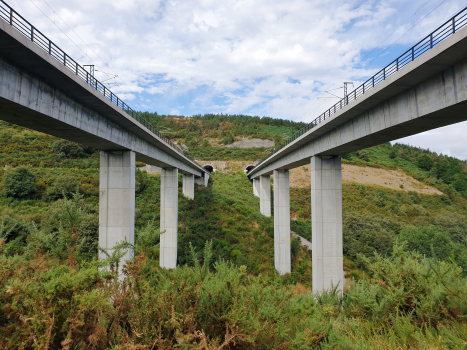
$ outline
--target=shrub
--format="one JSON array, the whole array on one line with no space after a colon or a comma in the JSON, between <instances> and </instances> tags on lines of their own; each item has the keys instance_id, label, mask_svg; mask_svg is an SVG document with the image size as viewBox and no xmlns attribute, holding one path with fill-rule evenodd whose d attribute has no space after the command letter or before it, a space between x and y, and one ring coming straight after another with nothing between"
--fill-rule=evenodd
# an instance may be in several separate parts
<instances>
[{"instance_id":1,"label":"shrub","mask_svg":"<svg viewBox=\"0 0 467 350\"><path fill-rule=\"evenodd\" d=\"M293 256L297 256L299 251L300 245L300 240L294 237L293 236L291 243L291 255Z\"/></svg>"},{"instance_id":2,"label":"shrub","mask_svg":"<svg viewBox=\"0 0 467 350\"><path fill-rule=\"evenodd\" d=\"M429 171L431 170L434 164L433 160L427 155L425 154L420 157L419 157L417 165L418 165L418 167L424 170Z\"/></svg>"},{"instance_id":3,"label":"shrub","mask_svg":"<svg viewBox=\"0 0 467 350\"><path fill-rule=\"evenodd\" d=\"M148 188L149 184L148 177L146 171L141 171L140 169L136 168L135 179L135 191L137 195L141 194L145 190Z\"/></svg>"},{"instance_id":4,"label":"shrub","mask_svg":"<svg viewBox=\"0 0 467 350\"><path fill-rule=\"evenodd\" d=\"M391 249L393 240L399 228L397 224L391 220L380 215L366 213L350 212L344 212L343 219L343 242L344 254L350 258L355 259L359 253L365 256L372 256L375 251L384 255Z\"/></svg>"},{"instance_id":5,"label":"shrub","mask_svg":"<svg viewBox=\"0 0 467 350\"><path fill-rule=\"evenodd\" d=\"M423 255L430 257L434 254L436 258L443 260L450 256L451 252L453 249L453 244L449 233L448 233L430 225L431 226L417 227L410 227L403 229L397 238L397 241L401 243L405 241L405 249L408 251L415 251Z\"/></svg>"},{"instance_id":6,"label":"shrub","mask_svg":"<svg viewBox=\"0 0 467 350\"><path fill-rule=\"evenodd\" d=\"M78 180L77 182L76 178L70 175L60 175L54 180L52 184L47 190L47 195L51 200L55 200L61 198L65 196L69 197L76 192L79 187Z\"/></svg>"},{"instance_id":7,"label":"shrub","mask_svg":"<svg viewBox=\"0 0 467 350\"><path fill-rule=\"evenodd\" d=\"M93 153L95 150L89 147L83 146L73 142L66 140L61 139L54 142L52 146L52 150L58 157L63 158L84 158Z\"/></svg>"},{"instance_id":8,"label":"shrub","mask_svg":"<svg viewBox=\"0 0 467 350\"><path fill-rule=\"evenodd\" d=\"M3 180L3 191L5 196L10 197L19 198L23 198L27 197L36 192L35 180L35 176L28 168L24 167L19 167L12 170L8 170L5 174Z\"/></svg>"}]
</instances>

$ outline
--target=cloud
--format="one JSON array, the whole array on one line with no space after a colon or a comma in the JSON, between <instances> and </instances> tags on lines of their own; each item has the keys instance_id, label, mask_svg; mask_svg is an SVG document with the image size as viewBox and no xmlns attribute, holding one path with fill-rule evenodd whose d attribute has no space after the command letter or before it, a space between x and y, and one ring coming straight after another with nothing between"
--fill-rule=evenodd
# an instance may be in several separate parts
<instances>
[{"instance_id":1,"label":"cloud","mask_svg":"<svg viewBox=\"0 0 467 350\"><path fill-rule=\"evenodd\" d=\"M134 109L149 109L160 113L181 112L188 115L200 113L241 113L293 119L308 122L315 118L335 101L316 99L326 90L340 87L345 80L361 81L434 29L466 3L460 0L447 1L434 10L438 3L422 0L357 1L325 0L204 0L192 1L170 0L149 1L141 0L46 0L56 13L42 0L22 1L14 0L10 3L14 8L79 62L83 64L96 64L99 79L106 80L117 74L120 84L110 86L121 98L128 100ZM400 36L398 43L366 68L360 69ZM383 47L372 52L383 41Z\"/></svg>"}]
</instances>

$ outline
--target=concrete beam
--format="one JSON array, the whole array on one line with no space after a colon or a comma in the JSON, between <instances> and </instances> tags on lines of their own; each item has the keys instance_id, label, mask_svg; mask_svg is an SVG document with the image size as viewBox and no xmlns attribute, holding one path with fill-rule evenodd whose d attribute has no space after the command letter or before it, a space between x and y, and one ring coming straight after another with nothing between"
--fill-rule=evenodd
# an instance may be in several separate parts
<instances>
[{"instance_id":1,"label":"concrete beam","mask_svg":"<svg viewBox=\"0 0 467 350\"><path fill-rule=\"evenodd\" d=\"M194 199L194 185L195 181L194 179L194 175L184 174L183 177L183 193L186 198L190 199Z\"/></svg>"},{"instance_id":2,"label":"concrete beam","mask_svg":"<svg viewBox=\"0 0 467 350\"><path fill-rule=\"evenodd\" d=\"M274 258L276 270L282 275L287 273L291 273L291 256L290 233L290 195L289 170L283 171L274 171L274 242Z\"/></svg>"},{"instance_id":3,"label":"concrete beam","mask_svg":"<svg viewBox=\"0 0 467 350\"><path fill-rule=\"evenodd\" d=\"M260 195L260 179L258 178L254 178L252 182L253 188L253 192L254 196L259 197Z\"/></svg>"},{"instance_id":4,"label":"concrete beam","mask_svg":"<svg viewBox=\"0 0 467 350\"><path fill-rule=\"evenodd\" d=\"M111 249L117 244L124 241L134 244L135 197L135 153L130 151L124 152L100 152L100 185L99 208L99 246L106 249ZM125 261L132 259L134 252L129 250L120 261L119 270L121 276L121 269ZM99 259L105 259L108 257L99 251Z\"/></svg>"},{"instance_id":5,"label":"concrete beam","mask_svg":"<svg viewBox=\"0 0 467 350\"><path fill-rule=\"evenodd\" d=\"M341 159L337 157L329 159L325 159L320 157L311 157L311 199L312 221L312 267L313 271L312 284L313 292L318 293L331 289L331 287L337 287L338 291L342 294L344 285L343 260L342 215L342 182Z\"/></svg>"},{"instance_id":6,"label":"concrete beam","mask_svg":"<svg viewBox=\"0 0 467 350\"><path fill-rule=\"evenodd\" d=\"M260 213L266 216L269 217L271 216L271 192L270 177L271 176L267 175L265 176L261 176L260 179Z\"/></svg>"},{"instance_id":7,"label":"concrete beam","mask_svg":"<svg viewBox=\"0 0 467 350\"><path fill-rule=\"evenodd\" d=\"M178 234L178 169L174 168L170 169L162 169L161 174L161 204L160 225L160 229L162 233L160 239L160 266L164 268L176 268L177 264Z\"/></svg>"}]
</instances>

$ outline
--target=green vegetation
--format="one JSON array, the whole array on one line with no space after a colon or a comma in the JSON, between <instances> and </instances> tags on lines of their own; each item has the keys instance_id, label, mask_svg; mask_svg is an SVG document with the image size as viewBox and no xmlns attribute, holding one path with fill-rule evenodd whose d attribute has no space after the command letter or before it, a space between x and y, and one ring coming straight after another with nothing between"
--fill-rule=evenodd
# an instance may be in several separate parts
<instances>
[{"instance_id":1,"label":"green vegetation","mask_svg":"<svg viewBox=\"0 0 467 350\"><path fill-rule=\"evenodd\" d=\"M135 258L123 267L128 279L118 286L116 268L118 257L128 246L123 244L115 251L107 251L108 261L97 261L98 242L99 156L95 150L5 123L0 123L0 193L0 335L0 348L98 349L117 348L147 349L180 347L206 349L223 348L259 349L280 348L302 349L431 348L465 348L467 308L467 210L466 163L459 160L409 146L387 144L345 155L344 163L403 170L417 179L440 190L443 195L427 195L365 185L343 183L344 268L347 276L355 281L342 297L329 292L319 296L311 296L312 264L310 252L293 237L291 241L292 273L281 277L274 272L273 218L266 218L259 213L259 199L252 195L251 183L242 172L213 173L208 188L196 187L194 201L183 197L179 178L179 269L172 271L159 269L160 176L136 170L136 217ZM189 118L150 114L173 138L190 146L190 155L207 160L254 160L263 156L266 149L241 149L217 147L206 144L207 138L250 137L278 139L301 125L257 117L212 115ZM311 241L311 202L309 189L291 188L291 229Z\"/></svg>"},{"instance_id":2,"label":"green vegetation","mask_svg":"<svg viewBox=\"0 0 467 350\"><path fill-rule=\"evenodd\" d=\"M3 183L3 191L5 196L8 197L21 198L28 197L36 191L35 181L35 177L30 170L24 167L18 167L5 173Z\"/></svg>"},{"instance_id":3,"label":"green vegetation","mask_svg":"<svg viewBox=\"0 0 467 350\"><path fill-rule=\"evenodd\" d=\"M454 348L464 348L467 329L465 318L467 311L467 280L460 276L461 269L453 262L445 263L413 253L406 253L400 246L396 246L390 259L378 256L364 262L369 277L360 279L342 297L332 292L316 296L301 292L277 276L250 276L243 265L239 267L224 261L213 263L209 241L205 246L202 263L193 249L191 266L182 266L175 270L161 270L150 257L155 247L147 240L134 248L140 253L123 267L127 279L122 283L118 283L114 259L110 258L104 262L79 262L72 246L64 244L58 246L52 240L30 242L27 249L35 256L17 255L11 258L0 256L0 334L9 334L0 338L1 348L95 348L163 349L180 348L200 349L227 348L255 349L288 348L295 349ZM123 244L117 250L125 249Z\"/></svg>"}]
</instances>

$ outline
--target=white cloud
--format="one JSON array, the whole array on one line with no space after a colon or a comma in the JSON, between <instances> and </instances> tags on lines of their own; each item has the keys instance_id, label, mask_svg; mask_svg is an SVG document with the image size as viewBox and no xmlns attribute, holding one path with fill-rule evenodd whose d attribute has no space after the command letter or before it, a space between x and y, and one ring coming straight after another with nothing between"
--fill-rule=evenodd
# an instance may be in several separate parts
<instances>
[{"instance_id":1,"label":"white cloud","mask_svg":"<svg viewBox=\"0 0 467 350\"><path fill-rule=\"evenodd\" d=\"M423 0L349 1L333 0L225 0L221 1L207 0L190 1L174 0L147 1L107 0L47 0L56 14L41 0L23 1L13 0L11 5L73 57L83 64L96 64L96 69L118 75L122 84L109 86L123 99L128 100L134 109L157 108L158 113L181 112L192 114L210 112L246 113L294 119L309 122L335 101L315 99L325 90L338 87L355 74L354 81L374 73L375 67L359 71L350 69L364 58L363 52L371 51L385 39L385 46L390 44L428 14L426 18L400 39L397 43L407 45L416 42L435 28L466 3L460 0L450 0L431 12L438 4ZM36 8L38 7L67 34L68 38ZM111 77L101 73L98 78L104 80ZM153 98L158 103L146 103L147 98ZM70 30L58 16L64 19L75 33ZM299 80L301 84L291 84L290 79ZM446 149L456 154L453 145ZM79 45L79 50L69 38Z\"/></svg>"}]
</instances>

